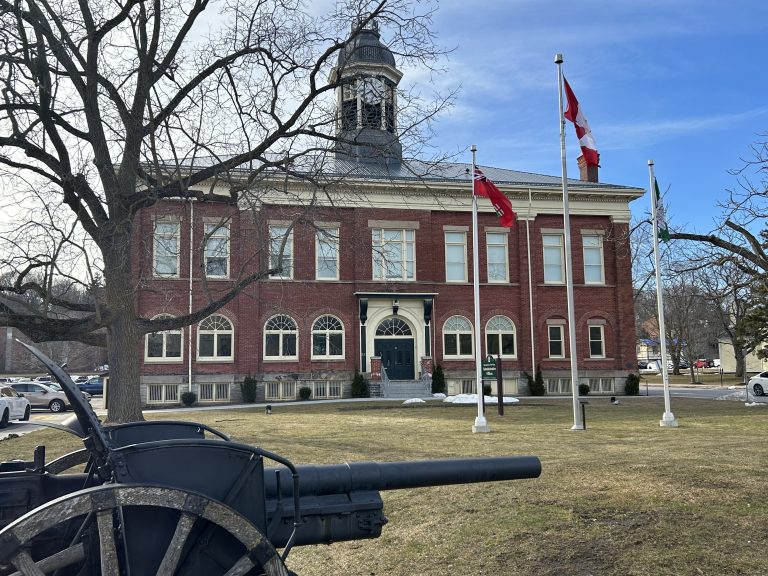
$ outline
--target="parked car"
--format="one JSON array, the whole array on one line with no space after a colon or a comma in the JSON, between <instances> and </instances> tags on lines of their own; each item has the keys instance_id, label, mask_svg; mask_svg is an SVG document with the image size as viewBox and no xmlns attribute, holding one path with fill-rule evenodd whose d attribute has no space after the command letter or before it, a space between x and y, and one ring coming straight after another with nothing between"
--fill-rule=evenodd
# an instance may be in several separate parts
<instances>
[{"instance_id":1,"label":"parked car","mask_svg":"<svg viewBox=\"0 0 768 576\"><path fill-rule=\"evenodd\" d=\"M713 358L713 367L719 368L720 366L721 368L721 363L719 358L715 358L714 360Z\"/></svg>"},{"instance_id":2,"label":"parked car","mask_svg":"<svg viewBox=\"0 0 768 576\"><path fill-rule=\"evenodd\" d=\"M103 395L103 379L97 376L96 377L92 377L85 381L86 382L76 384L79 389L84 392L94 395Z\"/></svg>"},{"instance_id":3,"label":"parked car","mask_svg":"<svg viewBox=\"0 0 768 576\"><path fill-rule=\"evenodd\" d=\"M710 368L714 366L713 362L714 361L710 359L700 358L695 361L694 366L697 368Z\"/></svg>"},{"instance_id":4,"label":"parked car","mask_svg":"<svg viewBox=\"0 0 768 576\"><path fill-rule=\"evenodd\" d=\"M53 381L52 377L49 375L42 375L37 377L34 379L37 383L38 382L48 383Z\"/></svg>"},{"instance_id":5,"label":"parked car","mask_svg":"<svg viewBox=\"0 0 768 576\"><path fill-rule=\"evenodd\" d=\"M649 362L644 360L638 360L638 369L640 370L644 370L648 368L648 366Z\"/></svg>"},{"instance_id":6,"label":"parked car","mask_svg":"<svg viewBox=\"0 0 768 576\"><path fill-rule=\"evenodd\" d=\"M63 391L60 387L37 382L30 381L12 383L11 386L28 400L31 406L35 408L46 408L56 413L65 411L70 404L68 399Z\"/></svg>"},{"instance_id":7,"label":"parked car","mask_svg":"<svg viewBox=\"0 0 768 576\"><path fill-rule=\"evenodd\" d=\"M768 387L768 372L763 372L751 377L747 384L747 391L755 396L764 396Z\"/></svg>"},{"instance_id":8,"label":"parked car","mask_svg":"<svg viewBox=\"0 0 768 576\"><path fill-rule=\"evenodd\" d=\"M8 385L0 385L0 428L5 428L11 420L29 420L31 410L29 401L18 393L15 389Z\"/></svg>"},{"instance_id":9,"label":"parked car","mask_svg":"<svg viewBox=\"0 0 768 576\"><path fill-rule=\"evenodd\" d=\"M88 376L80 375L81 376L76 376L72 377L73 383L78 384L83 383L87 381L89 377Z\"/></svg>"}]
</instances>

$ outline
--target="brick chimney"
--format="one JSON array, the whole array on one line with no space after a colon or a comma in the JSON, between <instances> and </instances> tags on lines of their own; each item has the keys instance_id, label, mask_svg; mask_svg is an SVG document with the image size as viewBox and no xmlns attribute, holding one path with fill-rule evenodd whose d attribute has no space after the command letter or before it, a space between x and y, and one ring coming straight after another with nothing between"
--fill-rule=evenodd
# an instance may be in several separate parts
<instances>
[{"instance_id":1,"label":"brick chimney","mask_svg":"<svg viewBox=\"0 0 768 576\"><path fill-rule=\"evenodd\" d=\"M583 155L580 155L577 160L579 169L580 176L580 180L588 182L598 183L598 166L594 165L587 165L586 161Z\"/></svg>"}]
</instances>

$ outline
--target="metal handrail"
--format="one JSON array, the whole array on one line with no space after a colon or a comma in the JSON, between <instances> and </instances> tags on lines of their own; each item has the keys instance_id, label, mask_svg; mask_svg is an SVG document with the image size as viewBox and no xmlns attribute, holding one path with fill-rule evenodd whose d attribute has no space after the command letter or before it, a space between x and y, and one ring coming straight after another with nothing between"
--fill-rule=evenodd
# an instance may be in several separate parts
<instances>
[{"instance_id":1,"label":"metal handrail","mask_svg":"<svg viewBox=\"0 0 768 576\"><path fill-rule=\"evenodd\" d=\"M389 389L390 381L385 368L382 364L381 369L381 381L380 383L381 397L388 397L389 393Z\"/></svg>"}]
</instances>

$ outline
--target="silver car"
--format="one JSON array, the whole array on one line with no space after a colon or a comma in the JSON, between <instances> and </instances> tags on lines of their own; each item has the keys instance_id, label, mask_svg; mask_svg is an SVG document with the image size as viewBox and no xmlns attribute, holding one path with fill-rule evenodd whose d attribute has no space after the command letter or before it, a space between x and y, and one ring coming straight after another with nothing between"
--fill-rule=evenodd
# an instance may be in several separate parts
<instances>
[{"instance_id":1,"label":"silver car","mask_svg":"<svg viewBox=\"0 0 768 576\"><path fill-rule=\"evenodd\" d=\"M64 391L55 389L48 384L38 382L28 381L26 382L17 382L10 384L13 388L27 399L32 407L37 408L46 408L56 413L65 411L69 403Z\"/></svg>"},{"instance_id":2,"label":"silver car","mask_svg":"<svg viewBox=\"0 0 768 576\"><path fill-rule=\"evenodd\" d=\"M764 396L768 387L768 372L763 372L754 376L748 381L747 388L748 393L750 393L755 396Z\"/></svg>"}]
</instances>

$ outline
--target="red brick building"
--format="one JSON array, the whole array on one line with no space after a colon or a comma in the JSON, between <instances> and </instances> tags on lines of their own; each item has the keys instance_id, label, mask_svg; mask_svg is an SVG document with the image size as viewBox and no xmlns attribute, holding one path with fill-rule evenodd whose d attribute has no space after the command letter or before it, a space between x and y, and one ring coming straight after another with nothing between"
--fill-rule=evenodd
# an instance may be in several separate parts
<instances>
[{"instance_id":1,"label":"red brick building","mask_svg":"<svg viewBox=\"0 0 768 576\"><path fill-rule=\"evenodd\" d=\"M346 396L355 370L378 382L382 364L390 382L388 391L414 395L437 363L443 366L451 393L474 391L475 347L502 358L506 393L526 394L524 374L540 366L550 393L570 393L570 352L568 344L561 178L487 167L482 170L510 198L518 216L513 228L502 228L487 199L479 199L479 255L481 319L479 330L473 328L471 164L432 164L404 160L397 136L396 89L401 74L373 28L341 55L335 74L347 81L338 91L340 145L323 163L315 183L276 176L255 187L250 201L234 204L226 187L211 184L221 201L162 202L142 212L137 229L142 249L134 255L139 308L142 316L180 315L199 307L251 273L280 270L244 288L239 295L199 324L182 330L148 335L142 354L142 396L147 403L177 402L181 391L194 390L202 402L240 400L240 383L249 374L259 382L258 397L269 400L295 398L300 387L310 387L315 398ZM577 349L580 382L589 383L594 393L622 394L625 376L636 367L634 316L628 231L630 202L643 194L641 189L598 183L596 172L569 183Z\"/></svg>"}]
</instances>

